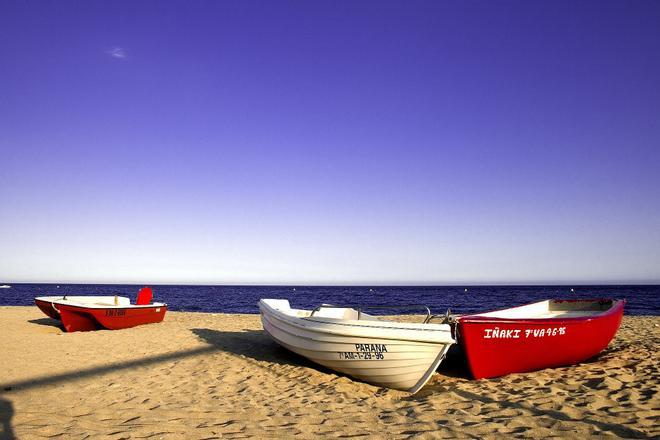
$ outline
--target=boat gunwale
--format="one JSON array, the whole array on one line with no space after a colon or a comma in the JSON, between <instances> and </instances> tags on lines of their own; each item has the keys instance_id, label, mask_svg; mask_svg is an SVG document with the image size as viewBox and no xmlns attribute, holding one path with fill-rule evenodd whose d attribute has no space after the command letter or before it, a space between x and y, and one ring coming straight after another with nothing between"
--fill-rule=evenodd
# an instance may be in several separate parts
<instances>
[{"instance_id":1,"label":"boat gunwale","mask_svg":"<svg viewBox=\"0 0 660 440\"><path fill-rule=\"evenodd\" d=\"M414 331L434 332L438 331L443 332L450 332L450 330L446 330L441 328L420 328L398 327L367 325L356 324L345 322L331 322L323 320L318 321L307 317L300 317L301 320L323 324L330 324L347 326L363 328L386 329ZM395 321L379 321L382 323L390 323L399 324ZM358 320L345 320L350 321L359 322ZM439 326L444 324L431 324L433 325L437 325ZM336 319L334 318L321 318L324 319ZM418 324L421 325L430 325L428 324ZM406 323L409 324L416 324L414 323ZM370 321L373 322L379 322L377 321Z\"/></svg>"},{"instance_id":2,"label":"boat gunwale","mask_svg":"<svg viewBox=\"0 0 660 440\"><path fill-rule=\"evenodd\" d=\"M464 323L491 323L541 325L552 323L564 322L573 324L589 322L607 317L611 315L615 315L623 311L626 301L625 299L609 299L605 298L587 299L550 299L526 304L518 306L483 312L476 314L457 316L457 320L459 324ZM567 317L558 316L554 317L543 317L539 318L529 317L518 318L504 317L482 316L487 313L503 312L546 302L593 302L612 301L611 307L598 313L590 315Z\"/></svg>"},{"instance_id":3,"label":"boat gunwale","mask_svg":"<svg viewBox=\"0 0 660 440\"><path fill-rule=\"evenodd\" d=\"M123 305L99 305L97 304L81 305L81 303L61 302L63 300L48 300L42 299L50 297L35 297L35 303L38 301L48 304L56 304L59 306L64 306L82 309L99 310L111 309L116 310L124 309L128 310L133 309L142 309L151 308L168 307L166 303L156 303L140 305L135 304Z\"/></svg>"}]
</instances>

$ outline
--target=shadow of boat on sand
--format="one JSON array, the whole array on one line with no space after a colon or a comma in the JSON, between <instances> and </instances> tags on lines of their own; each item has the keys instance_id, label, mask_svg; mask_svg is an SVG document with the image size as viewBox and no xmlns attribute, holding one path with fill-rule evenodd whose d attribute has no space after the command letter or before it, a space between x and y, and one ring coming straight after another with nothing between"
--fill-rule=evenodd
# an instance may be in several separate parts
<instances>
[{"instance_id":1,"label":"shadow of boat on sand","mask_svg":"<svg viewBox=\"0 0 660 440\"><path fill-rule=\"evenodd\" d=\"M36 319L28 320L29 323L38 325L56 327L61 329L63 328L61 322L57 320L50 318L38 318L40 319Z\"/></svg>"},{"instance_id":2,"label":"shadow of boat on sand","mask_svg":"<svg viewBox=\"0 0 660 440\"><path fill-rule=\"evenodd\" d=\"M191 329L193 333L208 344L221 351L253 359L253 360L273 363L283 365L299 366L312 368L327 372L332 372L332 370L327 369L301 356L286 349L275 342L263 330L248 330L233 332L227 332L204 328Z\"/></svg>"}]
</instances>

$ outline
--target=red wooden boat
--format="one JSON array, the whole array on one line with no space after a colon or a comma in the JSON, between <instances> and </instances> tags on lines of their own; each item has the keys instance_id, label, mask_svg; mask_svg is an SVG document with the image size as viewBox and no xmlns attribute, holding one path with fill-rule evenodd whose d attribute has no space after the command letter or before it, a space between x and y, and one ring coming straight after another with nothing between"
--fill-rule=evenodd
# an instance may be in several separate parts
<instances>
[{"instance_id":1,"label":"red wooden boat","mask_svg":"<svg viewBox=\"0 0 660 440\"><path fill-rule=\"evenodd\" d=\"M163 303L152 303L152 288L145 287L140 290L135 304L130 304L129 298L118 296L60 296L38 297L34 299L36 304L47 316L62 321L65 332L86 331L104 329L117 330L144 324L161 322L167 310L167 305Z\"/></svg>"},{"instance_id":2,"label":"red wooden boat","mask_svg":"<svg viewBox=\"0 0 660 440\"><path fill-rule=\"evenodd\" d=\"M625 300L572 300L549 300L508 309L458 317L458 339L466 355L471 372L475 379L495 377L512 373L533 371L545 368L575 364L595 356L607 346L617 332L622 319Z\"/></svg>"}]
</instances>

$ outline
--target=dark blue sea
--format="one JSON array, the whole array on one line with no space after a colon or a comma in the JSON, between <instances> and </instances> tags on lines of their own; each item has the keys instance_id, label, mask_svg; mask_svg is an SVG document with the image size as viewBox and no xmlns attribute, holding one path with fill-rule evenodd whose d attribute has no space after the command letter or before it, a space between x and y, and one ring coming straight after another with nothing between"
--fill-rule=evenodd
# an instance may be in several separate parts
<instances>
[{"instance_id":1,"label":"dark blue sea","mask_svg":"<svg viewBox=\"0 0 660 440\"><path fill-rule=\"evenodd\" d=\"M443 313L450 308L453 313L462 314L504 308L550 298L614 298L627 300L625 311L626 315L660 315L660 285L550 286L422 286L407 287L363 286L356 287L340 286L221 286L153 285L155 301L166 302L171 310L182 311L240 313L258 313L257 301L261 298L275 298L288 299L295 308L313 308L323 303L339 305L397 305L420 304L427 305L434 314ZM0 288L0 305L32 305L34 297L54 295L114 295L129 296L133 302L140 285L40 284L11 284L10 288ZM380 314L376 309L369 313ZM380 313L392 313L391 309ZM411 308L410 313L420 309Z\"/></svg>"}]
</instances>

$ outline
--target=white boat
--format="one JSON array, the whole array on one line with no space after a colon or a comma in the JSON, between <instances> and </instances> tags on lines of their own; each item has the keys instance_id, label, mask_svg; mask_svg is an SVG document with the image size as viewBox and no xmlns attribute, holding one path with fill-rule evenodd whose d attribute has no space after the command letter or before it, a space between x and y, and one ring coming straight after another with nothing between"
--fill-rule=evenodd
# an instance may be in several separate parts
<instances>
[{"instance_id":1,"label":"white boat","mask_svg":"<svg viewBox=\"0 0 660 440\"><path fill-rule=\"evenodd\" d=\"M0 285L0 288L4 289L11 288L11 285L9 285L3 284L5 285Z\"/></svg>"},{"instance_id":2,"label":"white boat","mask_svg":"<svg viewBox=\"0 0 660 440\"><path fill-rule=\"evenodd\" d=\"M404 323L384 320L362 312L360 308L341 307L324 305L312 310L291 309L288 300L261 299L259 304L264 330L280 345L319 364L371 384L415 393L425 385L437 368L451 345L455 343L450 325L428 323L432 317L429 311L423 323Z\"/></svg>"}]
</instances>

